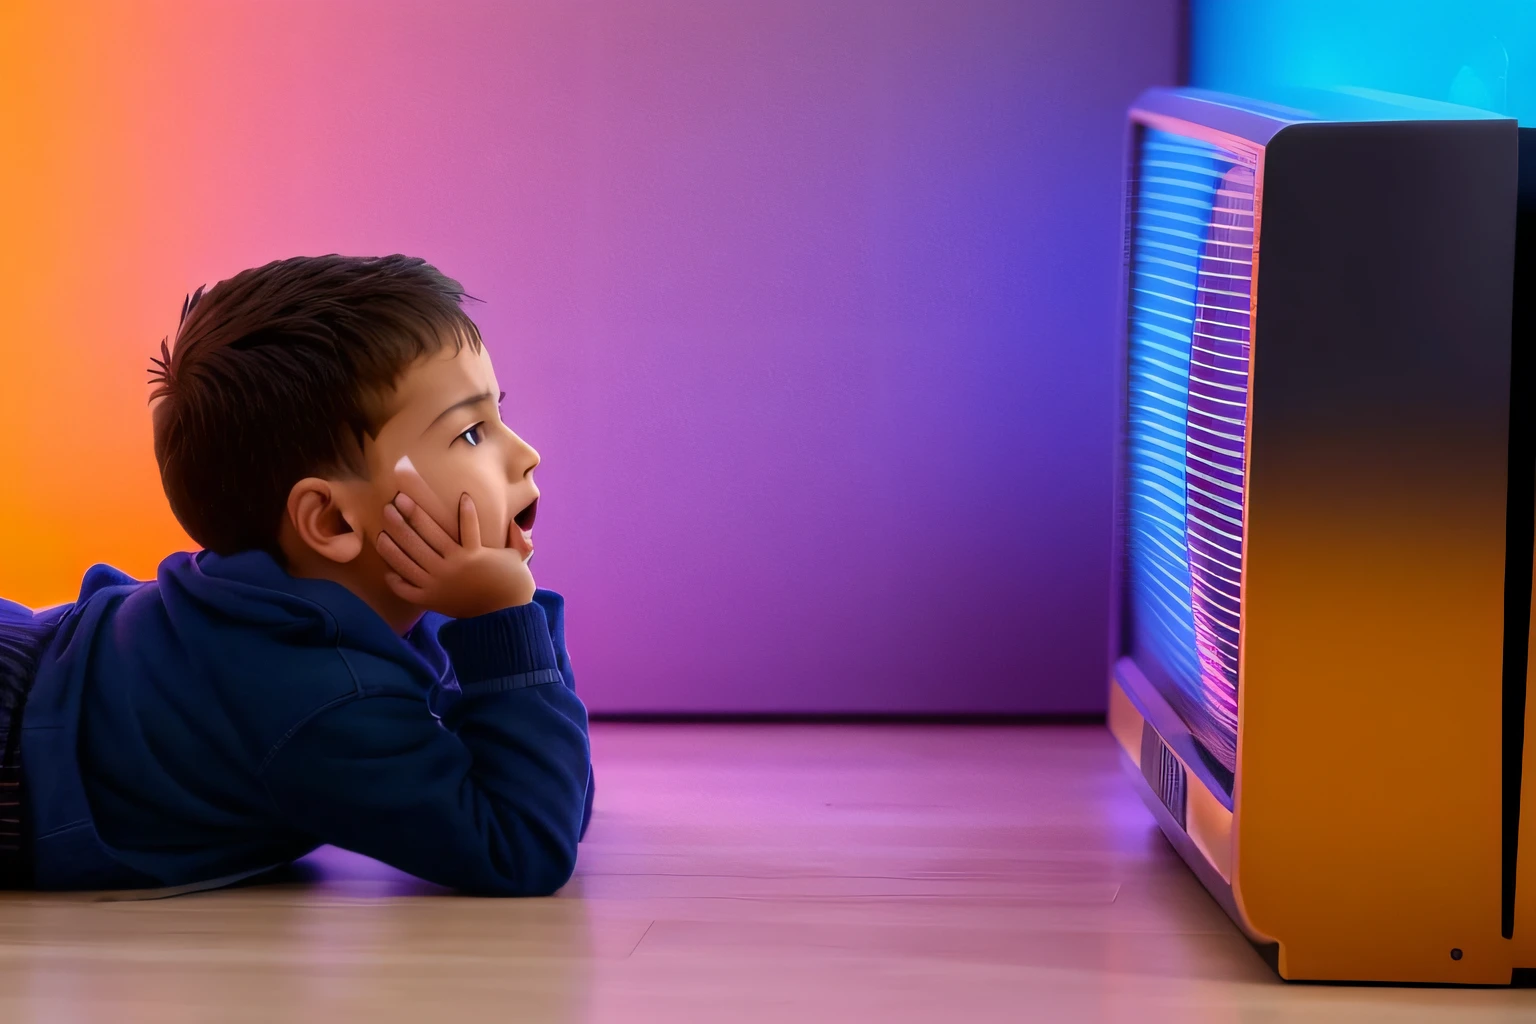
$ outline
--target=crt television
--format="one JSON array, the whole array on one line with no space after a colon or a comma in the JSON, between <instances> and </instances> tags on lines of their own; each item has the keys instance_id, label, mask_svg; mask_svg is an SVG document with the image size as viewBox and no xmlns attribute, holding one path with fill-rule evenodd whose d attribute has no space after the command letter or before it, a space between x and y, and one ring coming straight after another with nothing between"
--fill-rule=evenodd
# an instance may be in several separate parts
<instances>
[{"instance_id":1,"label":"crt television","mask_svg":"<svg viewBox=\"0 0 1536 1024\"><path fill-rule=\"evenodd\" d=\"M1455 106L1362 91L1316 92L1281 106L1188 89L1147 91L1130 111L1109 725L1133 779L1175 849L1284 979L1511 985L1536 967L1536 794L1521 802L1522 773L1536 792L1536 709L1525 703L1532 567L1532 457L1523 407L1524 347L1514 343L1519 130L1513 120Z\"/></svg>"}]
</instances>

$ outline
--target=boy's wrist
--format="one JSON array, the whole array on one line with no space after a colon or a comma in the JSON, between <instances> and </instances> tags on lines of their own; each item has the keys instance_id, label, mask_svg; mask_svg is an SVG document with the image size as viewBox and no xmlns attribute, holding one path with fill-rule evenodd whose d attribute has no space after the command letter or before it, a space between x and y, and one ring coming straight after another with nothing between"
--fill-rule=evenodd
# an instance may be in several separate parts
<instances>
[{"instance_id":1,"label":"boy's wrist","mask_svg":"<svg viewBox=\"0 0 1536 1024\"><path fill-rule=\"evenodd\" d=\"M488 594L475 615L468 617L480 617L508 609L526 606L532 602L534 587L519 584L493 594Z\"/></svg>"}]
</instances>

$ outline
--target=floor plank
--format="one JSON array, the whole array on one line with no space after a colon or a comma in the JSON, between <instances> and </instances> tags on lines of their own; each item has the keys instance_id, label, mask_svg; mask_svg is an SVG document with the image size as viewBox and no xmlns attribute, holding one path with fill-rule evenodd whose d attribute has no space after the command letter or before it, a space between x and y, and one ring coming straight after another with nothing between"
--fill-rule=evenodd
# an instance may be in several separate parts
<instances>
[{"instance_id":1,"label":"floor plank","mask_svg":"<svg viewBox=\"0 0 1536 1024\"><path fill-rule=\"evenodd\" d=\"M275 882L155 901L101 902L90 896L11 895L0 899L0 1021L421 1021L688 1022L1010 1021L1261 1022L1392 1021L1527 1022L1536 1018L1536 991L1357 988L1285 985L1276 980L1168 847L1120 774L1112 742L1101 727L597 725L598 809L575 880L553 900L503 901L461 898L354 855L324 849Z\"/></svg>"}]
</instances>

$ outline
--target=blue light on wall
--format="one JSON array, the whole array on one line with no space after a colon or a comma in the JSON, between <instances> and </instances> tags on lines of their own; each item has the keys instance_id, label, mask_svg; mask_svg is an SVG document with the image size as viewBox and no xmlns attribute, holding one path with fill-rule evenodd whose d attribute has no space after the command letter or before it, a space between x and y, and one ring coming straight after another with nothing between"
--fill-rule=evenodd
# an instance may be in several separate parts
<instances>
[{"instance_id":1,"label":"blue light on wall","mask_svg":"<svg viewBox=\"0 0 1536 1024\"><path fill-rule=\"evenodd\" d=\"M1536 0L1191 0L1190 85L1276 101L1284 88L1349 86L1376 89L1466 105L1517 118L1523 126L1536 126Z\"/></svg>"}]
</instances>

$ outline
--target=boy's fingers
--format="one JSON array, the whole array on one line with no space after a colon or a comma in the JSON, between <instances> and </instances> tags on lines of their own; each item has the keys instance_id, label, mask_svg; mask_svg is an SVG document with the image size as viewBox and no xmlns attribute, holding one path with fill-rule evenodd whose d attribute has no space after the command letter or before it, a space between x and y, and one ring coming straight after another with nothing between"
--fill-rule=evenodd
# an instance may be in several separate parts
<instances>
[{"instance_id":1,"label":"boy's fingers","mask_svg":"<svg viewBox=\"0 0 1536 1024\"><path fill-rule=\"evenodd\" d=\"M386 564L408 583L422 588L430 579L429 574L407 556L387 533L381 533L375 545Z\"/></svg>"},{"instance_id":2,"label":"boy's fingers","mask_svg":"<svg viewBox=\"0 0 1536 1024\"><path fill-rule=\"evenodd\" d=\"M437 556L446 555L455 544L453 538L423 509L407 495L402 492L396 496L393 505L412 529Z\"/></svg>"},{"instance_id":3,"label":"boy's fingers","mask_svg":"<svg viewBox=\"0 0 1536 1024\"><path fill-rule=\"evenodd\" d=\"M466 492L461 496L459 513L460 531L463 547L467 549L478 549L481 545L480 525L471 496Z\"/></svg>"},{"instance_id":4,"label":"boy's fingers","mask_svg":"<svg viewBox=\"0 0 1536 1024\"><path fill-rule=\"evenodd\" d=\"M406 520L399 509L394 504L385 506L384 514L386 533L416 564L424 569L429 569L441 560L439 553L432 548Z\"/></svg>"}]
</instances>

